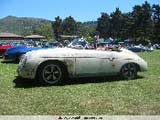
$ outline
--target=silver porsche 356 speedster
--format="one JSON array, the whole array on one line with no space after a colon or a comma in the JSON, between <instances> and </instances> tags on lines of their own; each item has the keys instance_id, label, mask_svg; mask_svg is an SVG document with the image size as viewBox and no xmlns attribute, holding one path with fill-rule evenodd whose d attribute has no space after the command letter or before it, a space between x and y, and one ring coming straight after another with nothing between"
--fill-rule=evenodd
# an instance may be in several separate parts
<instances>
[{"instance_id":1,"label":"silver porsche 356 speedster","mask_svg":"<svg viewBox=\"0 0 160 120\"><path fill-rule=\"evenodd\" d=\"M119 75L124 79L135 79L137 76L137 72L139 71L143 71L147 70L147 63L141 58L136 54L128 50L124 49L113 51L88 50L83 49L61 48L56 48L54 49L46 49L28 52L21 60L18 67L18 76L22 77L23 78L35 79L40 81L41 83L46 84L53 85L58 83L62 83L62 81L69 77L69 78L86 77L114 75Z\"/></svg>"}]
</instances>

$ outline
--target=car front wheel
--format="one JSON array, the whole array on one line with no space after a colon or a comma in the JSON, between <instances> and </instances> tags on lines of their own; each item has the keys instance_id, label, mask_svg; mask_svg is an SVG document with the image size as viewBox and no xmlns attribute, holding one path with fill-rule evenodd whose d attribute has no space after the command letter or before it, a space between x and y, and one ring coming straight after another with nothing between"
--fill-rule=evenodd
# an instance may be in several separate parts
<instances>
[{"instance_id":1,"label":"car front wheel","mask_svg":"<svg viewBox=\"0 0 160 120\"><path fill-rule=\"evenodd\" d=\"M133 63L127 63L129 64L125 64L122 68L121 71L121 75L123 79L128 79L126 80L135 79L137 76L137 68L135 64Z\"/></svg>"},{"instance_id":2,"label":"car front wheel","mask_svg":"<svg viewBox=\"0 0 160 120\"><path fill-rule=\"evenodd\" d=\"M62 79L63 80L65 76L65 72L61 64L52 62L47 62L43 64L39 67L38 74L39 77L38 78L42 84L53 85L62 83Z\"/></svg>"}]
</instances>

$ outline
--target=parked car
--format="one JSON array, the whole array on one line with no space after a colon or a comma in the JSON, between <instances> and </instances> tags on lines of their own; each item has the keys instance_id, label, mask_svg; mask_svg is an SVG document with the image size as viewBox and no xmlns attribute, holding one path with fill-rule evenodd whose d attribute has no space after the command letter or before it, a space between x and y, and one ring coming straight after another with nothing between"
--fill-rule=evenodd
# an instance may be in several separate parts
<instances>
[{"instance_id":1,"label":"parked car","mask_svg":"<svg viewBox=\"0 0 160 120\"><path fill-rule=\"evenodd\" d=\"M4 44L0 45L0 56L2 57L6 51L8 49L14 47L11 45L2 45Z\"/></svg>"},{"instance_id":2,"label":"parked car","mask_svg":"<svg viewBox=\"0 0 160 120\"><path fill-rule=\"evenodd\" d=\"M29 51L41 49L43 48L35 47L29 47L22 45L24 46L18 46L7 49L3 57L4 61L10 61L19 62L22 56Z\"/></svg>"},{"instance_id":3,"label":"parked car","mask_svg":"<svg viewBox=\"0 0 160 120\"><path fill-rule=\"evenodd\" d=\"M73 40L72 40L70 44L68 44L69 49L70 48L81 49L86 49L90 47L88 46L89 44L85 39L77 38Z\"/></svg>"},{"instance_id":4,"label":"parked car","mask_svg":"<svg viewBox=\"0 0 160 120\"><path fill-rule=\"evenodd\" d=\"M154 44L153 47L155 49L160 49L160 44Z\"/></svg>"},{"instance_id":5,"label":"parked car","mask_svg":"<svg viewBox=\"0 0 160 120\"><path fill-rule=\"evenodd\" d=\"M31 43L27 42L23 45L16 46L11 48L7 50L6 51L3 57L4 61L8 61L19 62L22 56L26 53L33 50L36 50L48 48L52 48L59 47L57 46L61 43L55 43L51 44L47 42L43 43L41 42L37 42L37 44L32 42L31 40Z\"/></svg>"},{"instance_id":6,"label":"parked car","mask_svg":"<svg viewBox=\"0 0 160 120\"><path fill-rule=\"evenodd\" d=\"M144 47L145 46L139 45L135 46L132 46L128 47L128 51L129 50L133 52L143 52L148 50Z\"/></svg>"},{"instance_id":7,"label":"parked car","mask_svg":"<svg viewBox=\"0 0 160 120\"><path fill-rule=\"evenodd\" d=\"M143 71L147 70L147 63L141 58L136 54L128 50L124 49L122 49L114 51L107 51L87 50L83 49L61 48L56 48L54 49L47 49L43 50L31 51L25 54L25 55L21 60L18 66L18 76L24 78L35 79L40 81L41 83L51 85L62 83L67 78L87 77L96 76L118 75L125 79L135 79L137 76L137 72L139 71Z\"/></svg>"},{"instance_id":8,"label":"parked car","mask_svg":"<svg viewBox=\"0 0 160 120\"><path fill-rule=\"evenodd\" d=\"M59 47L63 47L63 46L60 42L56 41L57 42L50 42L46 44L43 45L43 47L48 48L54 48Z\"/></svg>"}]
</instances>

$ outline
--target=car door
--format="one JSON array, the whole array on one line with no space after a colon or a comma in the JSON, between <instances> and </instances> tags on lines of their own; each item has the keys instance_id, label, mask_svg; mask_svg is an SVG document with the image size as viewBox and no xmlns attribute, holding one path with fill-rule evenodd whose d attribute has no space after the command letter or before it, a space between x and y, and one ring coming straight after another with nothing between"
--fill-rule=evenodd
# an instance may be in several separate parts
<instances>
[{"instance_id":1,"label":"car door","mask_svg":"<svg viewBox=\"0 0 160 120\"><path fill-rule=\"evenodd\" d=\"M114 74L114 69L115 65L114 67L115 63L115 58L116 60L115 56L112 51L107 51L105 52L107 53L103 54L103 58L100 59L101 63L100 67L101 65L101 67L100 71L101 75L109 75Z\"/></svg>"},{"instance_id":2,"label":"car door","mask_svg":"<svg viewBox=\"0 0 160 120\"><path fill-rule=\"evenodd\" d=\"M98 52L89 52L86 54L81 55L81 56L76 58L76 75L79 76L101 76L111 73L113 70L112 64L113 60L112 60L113 58L111 57L113 57L111 52L103 51L104 52L100 51L96 51Z\"/></svg>"}]
</instances>

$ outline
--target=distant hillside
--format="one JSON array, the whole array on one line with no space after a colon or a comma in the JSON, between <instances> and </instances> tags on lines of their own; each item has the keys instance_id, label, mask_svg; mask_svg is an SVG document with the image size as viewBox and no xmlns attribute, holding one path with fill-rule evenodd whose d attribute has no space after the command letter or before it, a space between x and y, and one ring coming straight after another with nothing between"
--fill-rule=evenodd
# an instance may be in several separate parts
<instances>
[{"instance_id":1,"label":"distant hillside","mask_svg":"<svg viewBox=\"0 0 160 120\"><path fill-rule=\"evenodd\" d=\"M34 30L38 28L43 24L48 23L49 23L50 25L51 21L44 19L36 18L20 17L11 16L7 16L7 17L0 19L0 32L9 32L21 35L27 35L33 33Z\"/></svg>"},{"instance_id":2,"label":"distant hillside","mask_svg":"<svg viewBox=\"0 0 160 120\"><path fill-rule=\"evenodd\" d=\"M53 33L51 23L52 21L44 19L38 18L21 17L9 16L6 17L1 19L0 20L0 32L8 32L13 33L24 36L32 34L34 34L35 31L40 31L37 29L42 28L40 33L42 35L47 36L47 38L51 38L53 37ZM82 32L93 33L95 30L97 25L97 21L89 21L87 22L83 22L82 25L83 27ZM47 28L43 28L45 23L45 27L47 26ZM51 31L51 32L47 32L50 31ZM42 30L43 29L45 30Z\"/></svg>"}]
</instances>

